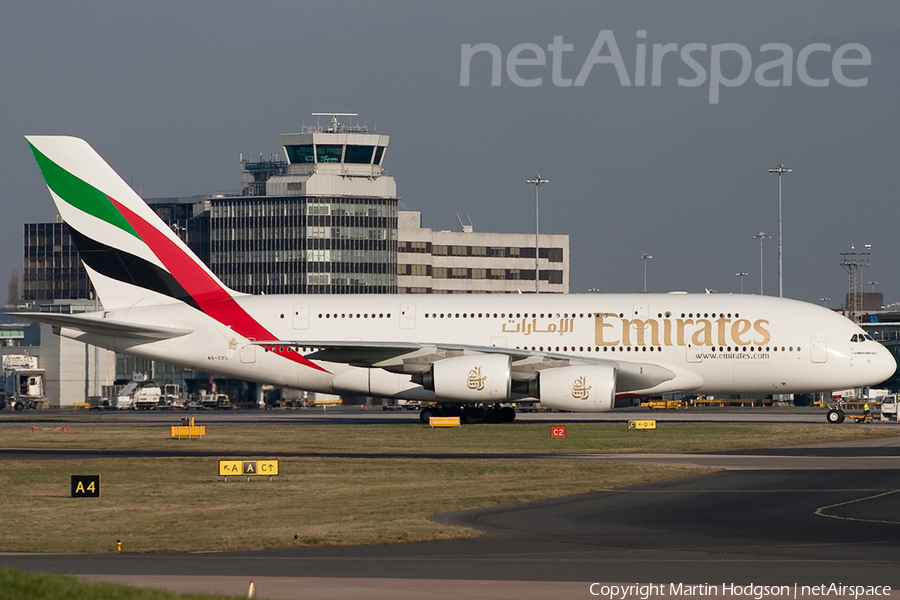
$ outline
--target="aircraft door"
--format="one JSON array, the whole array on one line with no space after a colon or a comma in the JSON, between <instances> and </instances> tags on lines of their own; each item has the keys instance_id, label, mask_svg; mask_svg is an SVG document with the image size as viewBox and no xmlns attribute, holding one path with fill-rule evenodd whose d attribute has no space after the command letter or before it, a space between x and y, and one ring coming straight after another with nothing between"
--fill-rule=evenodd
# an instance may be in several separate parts
<instances>
[{"instance_id":1,"label":"aircraft door","mask_svg":"<svg viewBox=\"0 0 900 600\"><path fill-rule=\"evenodd\" d=\"M416 309L416 305L411 303L404 303L400 305L400 329L415 329Z\"/></svg>"},{"instance_id":2,"label":"aircraft door","mask_svg":"<svg viewBox=\"0 0 900 600\"><path fill-rule=\"evenodd\" d=\"M686 346L686 359L688 363L698 363L702 362L701 352L703 351L703 347L688 343Z\"/></svg>"},{"instance_id":3,"label":"aircraft door","mask_svg":"<svg viewBox=\"0 0 900 600\"><path fill-rule=\"evenodd\" d=\"M633 305L632 318L646 321L649 317L649 304L645 303L635 303Z\"/></svg>"},{"instance_id":4,"label":"aircraft door","mask_svg":"<svg viewBox=\"0 0 900 600\"><path fill-rule=\"evenodd\" d=\"M648 322L649 316L649 304L645 303L634 303L632 310L632 322L630 325L630 337L633 343L637 343L634 341L643 339L645 344L651 343L650 337L648 333L650 326ZM638 327L637 320L643 323L642 327Z\"/></svg>"},{"instance_id":5,"label":"aircraft door","mask_svg":"<svg viewBox=\"0 0 900 600\"><path fill-rule=\"evenodd\" d=\"M293 329L298 330L306 330L309 326L309 304L295 304L293 311Z\"/></svg>"},{"instance_id":6,"label":"aircraft door","mask_svg":"<svg viewBox=\"0 0 900 600\"><path fill-rule=\"evenodd\" d=\"M240 358L242 363L249 364L256 362L256 350L257 346L250 344L248 344L241 347L240 352Z\"/></svg>"},{"instance_id":7,"label":"aircraft door","mask_svg":"<svg viewBox=\"0 0 900 600\"><path fill-rule=\"evenodd\" d=\"M810 338L810 358L812 363L825 363L827 360L827 349L826 338L819 336Z\"/></svg>"}]
</instances>

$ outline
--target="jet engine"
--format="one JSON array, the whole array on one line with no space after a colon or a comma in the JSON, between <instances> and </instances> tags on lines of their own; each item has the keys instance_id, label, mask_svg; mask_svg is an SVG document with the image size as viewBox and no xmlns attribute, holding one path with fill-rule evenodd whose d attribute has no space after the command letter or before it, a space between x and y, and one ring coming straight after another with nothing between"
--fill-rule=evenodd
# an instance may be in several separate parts
<instances>
[{"instance_id":1,"label":"jet engine","mask_svg":"<svg viewBox=\"0 0 900 600\"><path fill-rule=\"evenodd\" d=\"M422 384L428 389L432 389L439 400L449 400L465 402L499 402L509 398L511 383L511 360L509 356L501 354L479 354L461 356L439 360L432 365L431 373L427 374Z\"/></svg>"},{"instance_id":2,"label":"jet engine","mask_svg":"<svg viewBox=\"0 0 900 600\"><path fill-rule=\"evenodd\" d=\"M613 365L601 364L597 365L581 365L546 369L539 372L540 402L543 407L576 412L594 412L610 410L614 406L617 370Z\"/></svg>"}]
</instances>

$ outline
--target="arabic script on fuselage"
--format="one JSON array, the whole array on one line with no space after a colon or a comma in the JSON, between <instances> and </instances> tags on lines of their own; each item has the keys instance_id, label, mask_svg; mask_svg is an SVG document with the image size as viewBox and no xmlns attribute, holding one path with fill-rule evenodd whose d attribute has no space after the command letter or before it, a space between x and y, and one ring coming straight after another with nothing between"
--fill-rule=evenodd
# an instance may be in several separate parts
<instances>
[{"instance_id":1,"label":"arabic script on fuselage","mask_svg":"<svg viewBox=\"0 0 900 600\"><path fill-rule=\"evenodd\" d=\"M771 341L768 319L752 320L722 316L709 318L626 318L614 313L594 313L594 345L607 347L618 346L763 346ZM504 334L520 334L526 336L545 334L567 335L575 333L575 318L550 319L523 318L509 320L501 326Z\"/></svg>"}]
</instances>

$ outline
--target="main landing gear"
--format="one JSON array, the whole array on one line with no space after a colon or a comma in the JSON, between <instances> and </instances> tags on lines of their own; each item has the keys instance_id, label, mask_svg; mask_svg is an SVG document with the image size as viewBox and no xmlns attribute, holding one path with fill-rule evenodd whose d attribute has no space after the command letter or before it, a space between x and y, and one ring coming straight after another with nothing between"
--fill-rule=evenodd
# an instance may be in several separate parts
<instances>
[{"instance_id":1,"label":"main landing gear","mask_svg":"<svg viewBox=\"0 0 900 600\"><path fill-rule=\"evenodd\" d=\"M482 423L510 423L514 421L516 416L515 410L511 407L495 405L489 407L449 405L442 405L424 407L420 413L420 420L427 425L430 417L447 416L459 416L462 423L469 424Z\"/></svg>"}]
</instances>

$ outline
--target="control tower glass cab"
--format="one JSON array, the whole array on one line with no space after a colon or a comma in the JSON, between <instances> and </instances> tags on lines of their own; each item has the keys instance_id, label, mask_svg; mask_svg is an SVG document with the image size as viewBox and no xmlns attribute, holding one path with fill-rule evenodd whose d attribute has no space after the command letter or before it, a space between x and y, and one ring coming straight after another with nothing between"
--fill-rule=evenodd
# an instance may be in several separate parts
<instances>
[{"instance_id":1,"label":"control tower glass cab","mask_svg":"<svg viewBox=\"0 0 900 600\"><path fill-rule=\"evenodd\" d=\"M297 175L313 173L332 173L346 176L377 177L383 174L382 163L389 140L389 136L362 132L343 132L322 131L286 134L280 135L289 163L288 173Z\"/></svg>"},{"instance_id":2,"label":"control tower glass cab","mask_svg":"<svg viewBox=\"0 0 900 600\"><path fill-rule=\"evenodd\" d=\"M280 136L288 162L287 168L284 175L268 179L266 196L338 196L362 198L397 198L396 181L386 174L382 166L390 136L368 132L365 126L350 126L339 124L335 119L330 127L314 126L304 126L300 133L285 133Z\"/></svg>"}]
</instances>

